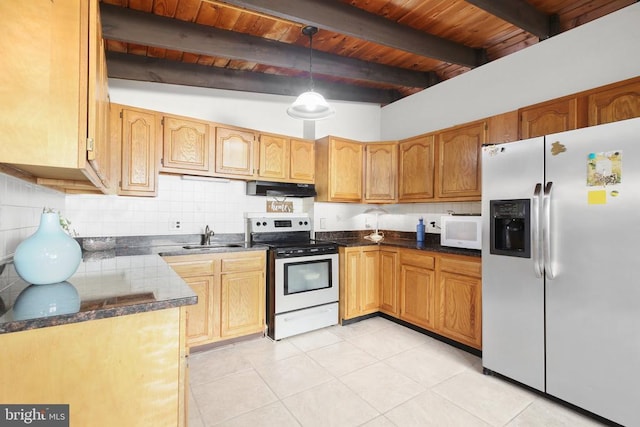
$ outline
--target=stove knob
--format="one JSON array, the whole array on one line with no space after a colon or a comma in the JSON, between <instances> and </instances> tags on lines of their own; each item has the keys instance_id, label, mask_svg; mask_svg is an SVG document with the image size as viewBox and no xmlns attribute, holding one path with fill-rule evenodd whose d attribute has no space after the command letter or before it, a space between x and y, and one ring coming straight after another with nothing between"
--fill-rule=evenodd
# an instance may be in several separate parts
<instances>
[{"instance_id":1,"label":"stove knob","mask_svg":"<svg viewBox=\"0 0 640 427\"><path fill-rule=\"evenodd\" d=\"M304 225L308 225L308 221L304 221Z\"/></svg>"},{"instance_id":2,"label":"stove knob","mask_svg":"<svg viewBox=\"0 0 640 427\"><path fill-rule=\"evenodd\" d=\"M258 225L258 227L262 224L258 221L256 224L257 227Z\"/></svg>"},{"instance_id":3,"label":"stove knob","mask_svg":"<svg viewBox=\"0 0 640 427\"><path fill-rule=\"evenodd\" d=\"M265 220L262 224L263 226L267 226L267 222Z\"/></svg>"},{"instance_id":4,"label":"stove knob","mask_svg":"<svg viewBox=\"0 0 640 427\"><path fill-rule=\"evenodd\" d=\"M303 223L302 221L299 221L299 224L300 226L304 224Z\"/></svg>"}]
</instances>

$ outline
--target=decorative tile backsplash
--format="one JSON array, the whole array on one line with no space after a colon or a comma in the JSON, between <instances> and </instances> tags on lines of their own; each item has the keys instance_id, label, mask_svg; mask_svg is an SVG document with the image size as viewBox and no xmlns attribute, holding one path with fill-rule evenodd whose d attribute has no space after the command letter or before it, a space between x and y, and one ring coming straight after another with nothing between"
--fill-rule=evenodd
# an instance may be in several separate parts
<instances>
[{"instance_id":1,"label":"decorative tile backsplash","mask_svg":"<svg viewBox=\"0 0 640 427\"><path fill-rule=\"evenodd\" d=\"M210 181L184 180L180 176L160 175L158 197L132 197L105 195L68 195L23 181L0 173L0 259L13 255L17 244L36 230L43 207L49 207L60 210L65 217L71 221L71 227L80 237L185 234L201 234L207 224L214 232L227 233L244 233L244 213L266 212L269 198L257 196L246 196L246 182L231 180ZM290 198L294 213L306 213L312 218L315 231L367 230L376 228L376 215L363 213L372 205L341 203L316 203L310 198ZM424 217L428 233L439 233L439 228L427 226L432 221L439 225L440 216L450 211L457 213L480 213L480 202L459 203L427 203L380 205L389 213L378 216L379 229L413 232L419 217Z\"/></svg>"}]
</instances>

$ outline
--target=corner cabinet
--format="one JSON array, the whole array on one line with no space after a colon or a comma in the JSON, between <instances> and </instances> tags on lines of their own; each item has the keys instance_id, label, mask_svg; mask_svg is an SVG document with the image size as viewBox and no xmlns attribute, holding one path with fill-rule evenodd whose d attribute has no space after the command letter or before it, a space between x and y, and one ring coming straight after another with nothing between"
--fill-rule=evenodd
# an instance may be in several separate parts
<instances>
[{"instance_id":1,"label":"corner cabinet","mask_svg":"<svg viewBox=\"0 0 640 427\"><path fill-rule=\"evenodd\" d=\"M0 84L3 100L0 104L0 128L2 128L0 162L37 178L37 183L66 191L115 193L115 181L112 176L111 153L108 142L109 105L106 67L97 0L53 2L46 0L35 0L26 2L0 2L0 24L5 35L0 40L0 49L7 60L3 62Z\"/></svg>"},{"instance_id":2,"label":"corner cabinet","mask_svg":"<svg viewBox=\"0 0 640 427\"><path fill-rule=\"evenodd\" d=\"M380 311L398 318L399 310L398 274L399 264L399 254L397 249L392 248L380 247L379 252L379 276L380 298Z\"/></svg>"},{"instance_id":3,"label":"corner cabinet","mask_svg":"<svg viewBox=\"0 0 640 427\"><path fill-rule=\"evenodd\" d=\"M257 333L263 333L265 329L265 308L266 300L265 277L266 255L264 251L223 253L175 256L165 257L165 261L188 283L199 297L196 305L186 307L186 342L189 347L197 346Z\"/></svg>"},{"instance_id":4,"label":"corner cabinet","mask_svg":"<svg viewBox=\"0 0 640 427\"><path fill-rule=\"evenodd\" d=\"M481 194L481 149L486 139L486 122L482 121L452 128L437 134L438 166L436 170L436 195L438 199L457 200L480 200Z\"/></svg>"},{"instance_id":5,"label":"corner cabinet","mask_svg":"<svg viewBox=\"0 0 640 427\"><path fill-rule=\"evenodd\" d=\"M383 142L379 143L368 143L364 144L364 203L393 203L397 201L397 186L398 144L395 142Z\"/></svg>"},{"instance_id":6,"label":"corner cabinet","mask_svg":"<svg viewBox=\"0 0 640 427\"><path fill-rule=\"evenodd\" d=\"M421 202L432 201L434 197L434 179L435 149L435 139L434 135L424 135L413 138L404 140L399 143L398 183L398 198L400 202Z\"/></svg>"},{"instance_id":7,"label":"corner cabinet","mask_svg":"<svg viewBox=\"0 0 640 427\"><path fill-rule=\"evenodd\" d=\"M330 136L316 141L316 189L317 193L316 202L349 202L360 203L362 199L363 189L363 144L355 141Z\"/></svg>"}]
</instances>

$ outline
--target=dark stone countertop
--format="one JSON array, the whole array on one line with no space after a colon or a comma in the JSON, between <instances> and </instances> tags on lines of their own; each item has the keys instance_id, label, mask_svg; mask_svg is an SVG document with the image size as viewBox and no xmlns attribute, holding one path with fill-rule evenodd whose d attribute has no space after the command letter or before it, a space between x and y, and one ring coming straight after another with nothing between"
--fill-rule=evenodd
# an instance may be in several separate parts
<instances>
[{"instance_id":1,"label":"dark stone countertop","mask_svg":"<svg viewBox=\"0 0 640 427\"><path fill-rule=\"evenodd\" d=\"M387 246L404 248L435 252L446 254L461 255L476 257L481 257L481 251L479 250L450 247L440 245L440 234L425 233L425 239L423 244L418 244L415 237L415 233L410 232L384 231L384 239L378 243L365 239L364 236L371 234L371 230L359 231L333 232L315 232L315 239L334 242L341 246L348 247L376 245L381 246Z\"/></svg>"},{"instance_id":2,"label":"dark stone countertop","mask_svg":"<svg viewBox=\"0 0 640 427\"><path fill-rule=\"evenodd\" d=\"M28 288L39 293L45 285L31 285L20 278L11 262L0 265L0 334L86 321L196 304L197 296L161 257L167 256L261 250L268 249L263 245L250 246L243 241L244 235L224 235L212 240L212 244L234 243L238 246L209 249L186 249L182 246L200 244L199 235L153 236L137 236L115 237L115 248L99 251L83 251L83 259L76 273L66 281L72 288L65 284L67 289L76 290L80 299L80 309L74 312L65 309L64 314L60 314L62 304L44 309L38 308L36 317L19 319L14 316L13 307L20 294ZM83 245L83 238L78 238L79 244Z\"/></svg>"}]
</instances>

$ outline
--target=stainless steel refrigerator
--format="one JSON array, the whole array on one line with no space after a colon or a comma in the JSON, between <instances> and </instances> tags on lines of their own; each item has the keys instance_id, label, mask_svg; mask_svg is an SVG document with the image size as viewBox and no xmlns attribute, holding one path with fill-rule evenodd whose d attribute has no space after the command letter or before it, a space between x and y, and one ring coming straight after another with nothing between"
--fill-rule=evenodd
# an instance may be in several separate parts
<instances>
[{"instance_id":1,"label":"stainless steel refrigerator","mask_svg":"<svg viewBox=\"0 0 640 427\"><path fill-rule=\"evenodd\" d=\"M640 426L640 118L483 148L482 201L483 227L482 265L483 277L483 365L486 371L500 374L615 422L630 426Z\"/></svg>"}]
</instances>

